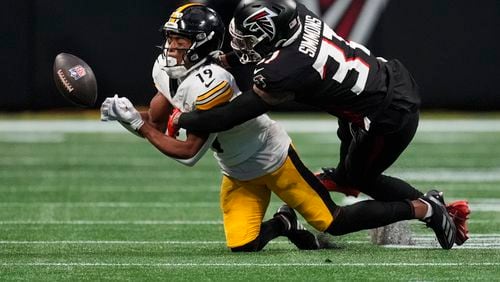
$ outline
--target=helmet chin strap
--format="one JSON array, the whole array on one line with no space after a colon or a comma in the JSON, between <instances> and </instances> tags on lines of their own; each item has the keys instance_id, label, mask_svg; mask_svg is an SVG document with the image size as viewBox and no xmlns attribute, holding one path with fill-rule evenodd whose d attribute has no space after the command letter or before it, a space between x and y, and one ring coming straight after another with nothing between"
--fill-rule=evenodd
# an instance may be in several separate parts
<instances>
[{"instance_id":1,"label":"helmet chin strap","mask_svg":"<svg viewBox=\"0 0 500 282\"><path fill-rule=\"evenodd\" d=\"M177 59L174 57L167 56L166 58L166 62L167 62L166 66L164 69L170 78L177 79L183 77L187 72L188 71L184 65L177 65Z\"/></svg>"},{"instance_id":2,"label":"helmet chin strap","mask_svg":"<svg viewBox=\"0 0 500 282\"><path fill-rule=\"evenodd\" d=\"M177 62L176 58L172 57L166 57L167 64L168 65L163 68L171 79L181 79L186 76L193 70L197 68L201 65L206 62L207 58L206 57L190 67L191 68L186 68L184 64L182 65L176 65ZM172 62L173 66L170 66Z\"/></svg>"}]
</instances>

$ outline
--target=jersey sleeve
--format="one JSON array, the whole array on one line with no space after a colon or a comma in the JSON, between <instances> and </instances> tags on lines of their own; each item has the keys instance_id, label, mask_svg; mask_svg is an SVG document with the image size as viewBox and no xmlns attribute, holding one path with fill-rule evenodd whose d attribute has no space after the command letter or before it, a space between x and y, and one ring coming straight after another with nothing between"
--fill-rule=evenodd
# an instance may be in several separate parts
<instances>
[{"instance_id":1,"label":"jersey sleeve","mask_svg":"<svg viewBox=\"0 0 500 282\"><path fill-rule=\"evenodd\" d=\"M296 60L296 58L291 57L278 51L273 54L270 58L257 64L254 70L253 77L254 85L260 89L270 93L275 92L293 92L297 90L297 87L300 87L301 76L300 67L301 62ZM291 64L295 67L290 67Z\"/></svg>"},{"instance_id":2,"label":"jersey sleeve","mask_svg":"<svg viewBox=\"0 0 500 282\"><path fill-rule=\"evenodd\" d=\"M195 165L205 154L212 144L217 136L217 133L211 133L205 141L201 148L198 151L192 158L188 159L181 159L173 158L173 159L182 164L191 167Z\"/></svg>"}]
</instances>

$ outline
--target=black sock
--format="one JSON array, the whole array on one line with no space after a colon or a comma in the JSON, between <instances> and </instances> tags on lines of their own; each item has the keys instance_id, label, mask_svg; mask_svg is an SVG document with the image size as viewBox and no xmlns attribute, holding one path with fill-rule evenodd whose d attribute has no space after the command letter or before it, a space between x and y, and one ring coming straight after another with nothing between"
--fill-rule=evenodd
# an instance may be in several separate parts
<instances>
[{"instance_id":1,"label":"black sock","mask_svg":"<svg viewBox=\"0 0 500 282\"><path fill-rule=\"evenodd\" d=\"M337 216L327 230L327 232L333 235L341 235L361 230L376 228L390 224L395 222L414 218L414 209L410 201L385 202L370 200L362 201L348 206L340 207L340 211Z\"/></svg>"}]
</instances>

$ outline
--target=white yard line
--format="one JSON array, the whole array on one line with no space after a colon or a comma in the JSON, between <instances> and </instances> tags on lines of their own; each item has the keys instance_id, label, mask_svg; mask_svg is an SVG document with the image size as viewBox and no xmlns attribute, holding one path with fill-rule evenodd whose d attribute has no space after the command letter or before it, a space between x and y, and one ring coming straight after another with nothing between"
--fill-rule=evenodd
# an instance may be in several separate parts
<instances>
[{"instance_id":1,"label":"white yard line","mask_svg":"<svg viewBox=\"0 0 500 282\"><path fill-rule=\"evenodd\" d=\"M471 198L467 200L470 208L473 213L475 211L480 212L500 212L500 199L484 198ZM362 195L358 197L346 197L342 198L342 200L339 204L343 206L370 199L366 196ZM455 201L462 199L449 198L445 200L449 203ZM493 221L497 221L494 218Z\"/></svg>"},{"instance_id":2,"label":"white yard line","mask_svg":"<svg viewBox=\"0 0 500 282\"><path fill-rule=\"evenodd\" d=\"M73 220L65 221L49 220L45 221L19 220L14 220L10 221L0 221L0 225L221 225L223 221L191 221L173 220L169 221L155 220Z\"/></svg>"},{"instance_id":3,"label":"white yard line","mask_svg":"<svg viewBox=\"0 0 500 282\"><path fill-rule=\"evenodd\" d=\"M468 199L469 203L469 207L472 212L500 212L500 199L479 199ZM361 196L356 198L354 197L346 197L341 200L340 205L344 206L346 205L350 205L357 202L362 201L369 199L369 198L365 196ZM450 199L452 198L446 200L449 203L459 199ZM493 221L497 221L494 218Z\"/></svg>"},{"instance_id":4,"label":"white yard line","mask_svg":"<svg viewBox=\"0 0 500 282\"><path fill-rule=\"evenodd\" d=\"M36 207L43 208L216 208L220 206L219 202L215 201L213 202L131 202L28 202L0 202L0 208L32 208ZM471 199L468 199L470 208L472 211L491 212L500 212L500 199L478 198ZM350 197L344 198L341 204L346 205L359 201L369 199L361 196L357 198ZM10 221L0 221L0 224L4 224ZM457 199L449 199L448 202L451 202ZM492 221L497 221L499 220L492 219Z\"/></svg>"},{"instance_id":5,"label":"white yard line","mask_svg":"<svg viewBox=\"0 0 500 282\"><path fill-rule=\"evenodd\" d=\"M439 181L467 183L480 182L495 182L500 181L500 168L496 167L497 168L486 169L480 170L472 168L468 169L435 168L431 169L418 169L412 168L411 170L391 169L386 174L394 176L410 181Z\"/></svg>"},{"instance_id":6,"label":"white yard line","mask_svg":"<svg viewBox=\"0 0 500 282\"><path fill-rule=\"evenodd\" d=\"M0 244L5 246L10 245L52 245L59 247L70 245L225 245L225 241L181 241L177 240L157 241L144 241L102 240L73 240L51 241L37 241L15 240L2 240ZM471 238L462 246L454 246L454 249L482 249L486 250L493 249L495 250L500 249L500 234L469 234ZM434 236L428 235L415 235L413 238L415 245L386 245L380 246L385 248L408 249L438 249L439 247L438 243ZM369 237L365 240L344 241L340 243L355 244L370 244ZM278 240L270 242L272 244L290 244L287 240Z\"/></svg>"},{"instance_id":7,"label":"white yard line","mask_svg":"<svg viewBox=\"0 0 500 282\"><path fill-rule=\"evenodd\" d=\"M397 169L391 169L386 173L392 176L401 178L410 181L443 181L457 183L475 183L496 182L500 181L500 167L495 167L481 170L471 168L467 169L436 168L430 169L414 169L409 170ZM109 180L112 179L134 179L138 177L133 173L125 174L121 171L112 171L108 170L102 171L97 171L83 168L83 169L68 171L57 171L49 169L37 169L36 173L41 175L45 178L64 178L79 179L94 178L102 176ZM185 178L185 175L163 174L156 170L141 171L141 176L146 177L151 176L155 178L181 179ZM0 178L14 178L25 177L26 171L0 171ZM188 174L193 179L204 178L215 173L212 171L198 171Z\"/></svg>"},{"instance_id":8,"label":"white yard line","mask_svg":"<svg viewBox=\"0 0 500 282\"><path fill-rule=\"evenodd\" d=\"M74 241L64 240L62 241L0 241L0 244L7 245L36 245L40 244L55 245L63 244L84 245L91 245L95 244L112 245L114 244L118 245L122 244L129 245L148 245L150 244L155 245L159 244L172 245L187 245L220 244L225 244L225 241L106 241L84 240L78 240ZM287 243L289 242L283 241L274 241L270 243Z\"/></svg>"},{"instance_id":9,"label":"white yard line","mask_svg":"<svg viewBox=\"0 0 500 282\"><path fill-rule=\"evenodd\" d=\"M133 221L125 220L78 220L68 221L46 220L4 220L0 221L0 225L218 225L222 224L222 221L193 221L185 220L187 221L175 220L168 221L160 220L137 220ZM498 220L476 220L470 219L467 223L487 223L498 222ZM419 223L416 221L410 221L410 223Z\"/></svg>"},{"instance_id":10,"label":"white yard line","mask_svg":"<svg viewBox=\"0 0 500 282\"><path fill-rule=\"evenodd\" d=\"M57 240L53 241L41 240L36 241L20 240L0 240L0 245L32 245L43 244L52 245L65 244L84 245L86 244L91 245L96 244L111 245L115 244L118 245L122 244L127 245L144 245L153 244L176 245L216 244L225 244L225 241L186 241L174 240L152 241L135 241L113 240ZM500 246L500 234L480 234L472 233L468 235L471 237L464 245L474 245L478 246L491 245L496 245ZM411 237L417 242L424 243L428 243L435 240L435 235L415 235ZM342 241L342 243L355 244L363 244L370 243L370 238L366 236L366 240L362 240ZM270 244L291 244L286 240L279 240L271 241Z\"/></svg>"},{"instance_id":11,"label":"white yard line","mask_svg":"<svg viewBox=\"0 0 500 282\"><path fill-rule=\"evenodd\" d=\"M218 207L220 206L219 202L177 202L173 203L155 202L146 202L142 203L138 202L75 202L71 203L65 202L35 202L31 203L13 202L0 202L0 208L5 207L15 207L19 208L26 207L41 207L48 208L46 207L55 208L59 207L68 208L185 208L202 207L200 208L209 207Z\"/></svg>"},{"instance_id":12,"label":"white yard line","mask_svg":"<svg viewBox=\"0 0 500 282\"><path fill-rule=\"evenodd\" d=\"M493 262L461 263L457 262L427 263L393 263L389 262L371 263L299 263L109 263L103 262L99 263L91 262L87 263L83 262L38 262L28 263L0 263L0 266L8 267L25 266L61 267L73 266L76 267L285 267L296 266L300 267L304 266L309 267L337 267L341 266L346 267L396 267L419 266L437 267L448 266L472 267L483 266L496 266L500 265L500 262Z\"/></svg>"},{"instance_id":13,"label":"white yard line","mask_svg":"<svg viewBox=\"0 0 500 282\"><path fill-rule=\"evenodd\" d=\"M72 132L79 133L106 132L127 133L117 122L101 122L97 120L15 120L5 121L0 121L0 132ZM495 120L485 119L477 120L453 119L445 120L423 119L420 123L419 132L500 132L500 120ZM338 126L335 118L328 120L278 119L277 120L283 125L288 132L335 132Z\"/></svg>"},{"instance_id":14,"label":"white yard line","mask_svg":"<svg viewBox=\"0 0 500 282\"><path fill-rule=\"evenodd\" d=\"M415 244L417 245L388 245L382 246L386 248L401 249L434 249L440 246L438 245L437 241L433 244L428 244L422 245L418 243ZM500 242L495 244L469 244L468 242L461 246L454 246L453 249L496 249L494 250L500 249Z\"/></svg>"},{"instance_id":15,"label":"white yard line","mask_svg":"<svg viewBox=\"0 0 500 282\"><path fill-rule=\"evenodd\" d=\"M500 233L470 233L469 236L476 238L484 238L483 240L485 239L492 238L500 241ZM422 239L425 238L435 238L435 236L430 234L418 234L420 235L416 235L413 237Z\"/></svg>"}]
</instances>

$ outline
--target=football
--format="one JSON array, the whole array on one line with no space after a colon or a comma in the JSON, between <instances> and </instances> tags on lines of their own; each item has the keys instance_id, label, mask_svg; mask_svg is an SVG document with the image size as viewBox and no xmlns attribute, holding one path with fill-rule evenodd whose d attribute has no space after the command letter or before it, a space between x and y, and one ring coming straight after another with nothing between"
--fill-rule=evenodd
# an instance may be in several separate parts
<instances>
[{"instance_id":1,"label":"football","mask_svg":"<svg viewBox=\"0 0 500 282\"><path fill-rule=\"evenodd\" d=\"M81 107L93 107L97 99L97 82L94 73L90 67L86 62L74 55L66 53L60 53L55 58L53 66L53 74L56 86L59 92L72 103Z\"/></svg>"}]
</instances>

